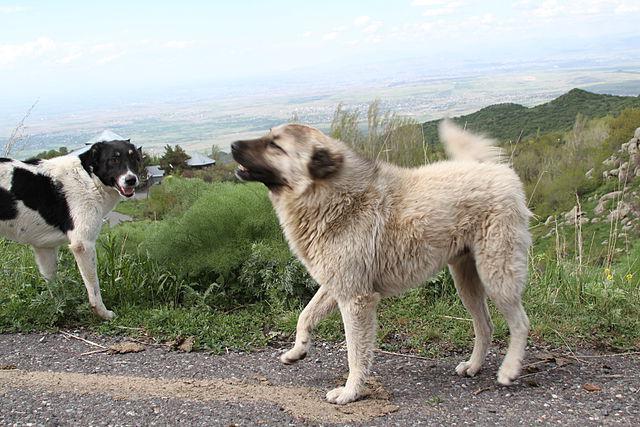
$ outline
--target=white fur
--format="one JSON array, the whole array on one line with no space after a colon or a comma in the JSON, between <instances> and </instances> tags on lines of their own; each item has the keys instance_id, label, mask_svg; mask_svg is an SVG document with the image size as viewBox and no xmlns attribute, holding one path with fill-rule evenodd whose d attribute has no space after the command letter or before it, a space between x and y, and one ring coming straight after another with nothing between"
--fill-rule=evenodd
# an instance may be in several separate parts
<instances>
[{"instance_id":1,"label":"white fur","mask_svg":"<svg viewBox=\"0 0 640 427\"><path fill-rule=\"evenodd\" d=\"M327 400L341 405L359 398L372 361L376 327L376 308L381 297L393 296L422 283L448 265L463 303L471 314L476 337L471 358L455 368L459 375L475 375L481 367L491 342L492 326L486 303L490 297L506 319L511 335L507 353L498 373L498 383L508 385L519 375L530 324L521 303L527 272L527 251L531 241L528 229L529 213L520 179L507 165L499 164L498 150L491 140L473 135L445 122L440 129L441 139L452 159L418 168L401 168L382 162L370 162L362 159L341 142L328 137L316 129L299 125L276 127L264 138L276 138L281 150L259 150L260 144L243 143L254 162L277 171L286 185L271 192L270 197L290 246L321 287L300 315L294 347L281 356L281 361L290 364L304 357L309 349L312 329L338 306L343 319L348 353L349 374L346 385L327 392ZM324 151L323 162L332 159L337 171L321 179L315 179L310 171L315 165L309 161L318 150Z\"/></svg>"},{"instance_id":2,"label":"white fur","mask_svg":"<svg viewBox=\"0 0 640 427\"><path fill-rule=\"evenodd\" d=\"M91 307L97 315L105 319L112 319L114 314L105 307L101 297L97 274L95 244L101 229L105 215L111 211L122 198L116 189L106 186L94 175L90 175L84 170L78 157L73 154L42 161L39 165L31 165L16 161L0 164L0 187L10 190L14 168L18 167L45 175L62 184L63 192L68 204L74 227L66 233L46 223L37 211L27 208L21 201L17 202L18 215L14 220L0 221L0 234L12 240L30 245L34 248L34 252L39 269L44 278L49 281L55 278L57 259L57 249L61 244L69 243L84 281Z\"/></svg>"},{"instance_id":3,"label":"white fur","mask_svg":"<svg viewBox=\"0 0 640 427\"><path fill-rule=\"evenodd\" d=\"M439 137L444 146L446 152L451 159L463 161L469 161L495 163L500 163L503 159L503 154L501 149L495 146L495 142L491 139L465 131L457 126L450 119L444 119L439 126Z\"/></svg>"}]
</instances>

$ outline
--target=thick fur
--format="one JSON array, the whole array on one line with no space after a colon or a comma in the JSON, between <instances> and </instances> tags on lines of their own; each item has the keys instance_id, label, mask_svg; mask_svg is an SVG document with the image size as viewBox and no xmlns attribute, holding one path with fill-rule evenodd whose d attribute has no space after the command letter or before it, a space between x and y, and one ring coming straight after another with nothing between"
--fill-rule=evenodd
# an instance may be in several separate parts
<instances>
[{"instance_id":1,"label":"thick fur","mask_svg":"<svg viewBox=\"0 0 640 427\"><path fill-rule=\"evenodd\" d=\"M24 162L10 159L0 159L0 235L15 241L32 246L40 272L48 282L55 278L57 267L57 248L67 242L74 256L87 290L89 302L94 312L103 319L111 319L115 315L106 308L102 300L97 273L95 244L103 224L103 219L116 205L123 196L130 197L139 180L135 173L141 162L140 152L128 140L96 144L80 156L68 155L46 160L33 159Z\"/></svg>"},{"instance_id":2,"label":"thick fur","mask_svg":"<svg viewBox=\"0 0 640 427\"><path fill-rule=\"evenodd\" d=\"M498 373L498 382L509 385L520 372L530 323L520 302L527 272L527 252L531 242L528 230L529 213L520 180L508 166L498 163L498 150L489 140L473 135L445 122L440 129L442 141L454 159L410 169L362 159L341 142L330 138L313 128L299 125L283 125L258 140L235 142L232 147L234 158L240 163L239 177L250 181L269 175L270 197L290 246L321 287L299 317L295 346L280 357L288 365L306 356L314 326L338 306L344 325L348 352L349 374L346 385L326 393L330 403L345 404L359 398L372 361L376 332L376 307L381 297L393 296L422 283L448 265L463 303L472 316L476 338L471 358L456 368L459 375L475 375L481 367L491 342L492 326L486 303L488 295L508 321L511 337L508 351Z\"/></svg>"}]
</instances>

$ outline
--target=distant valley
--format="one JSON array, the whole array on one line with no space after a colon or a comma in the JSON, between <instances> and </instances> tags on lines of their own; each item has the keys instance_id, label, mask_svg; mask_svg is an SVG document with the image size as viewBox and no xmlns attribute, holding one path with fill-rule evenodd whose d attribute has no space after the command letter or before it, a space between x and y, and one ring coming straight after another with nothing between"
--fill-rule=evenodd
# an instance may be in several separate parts
<instances>
[{"instance_id":1,"label":"distant valley","mask_svg":"<svg viewBox=\"0 0 640 427\"><path fill-rule=\"evenodd\" d=\"M417 71L411 75L401 75L336 82L333 86L329 75L316 82L273 81L267 86L256 83L238 84L229 87L186 91L139 101L112 101L109 107L89 107L73 112L47 110L47 100L43 99L26 122L28 137L12 155L23 158L41 151L63 146L74 148L103 130L108 128L131 139L148 150L158 152L167 144L178 144L192 151L209 151L214 144L226 151L233 140L258 134L271 127L295 117L300 121L326 129L331 121L337 105L342 103L348 108L366 112L367 103L378 98L383 109L425 121L477 112L468 119L482 130L500 123L484 123L488 110L500 117L500 109L530 107L547 102L576 87L598 93L637 96L640 92L640 64L630 63L623 66L604 65L581 68L573 64L564 68L555 66L533 68L529 65L506 69L499 67L487 70L446 75L442 73L429 77ZM5 115L0 127L0 145L4 142L21 115L13 110L10 115ZM521 129L520 123L506 123L504 128L512 139L515 128ZM527 127L536 126L525 115L523 119ZM426 124L427 136L433 137L433 128ZM503 106L477 111L494 104ZM565 112L575 118L574 111L559 109ZM495 135L502 138L508 135Z\"/></svg>"}]
</instances>

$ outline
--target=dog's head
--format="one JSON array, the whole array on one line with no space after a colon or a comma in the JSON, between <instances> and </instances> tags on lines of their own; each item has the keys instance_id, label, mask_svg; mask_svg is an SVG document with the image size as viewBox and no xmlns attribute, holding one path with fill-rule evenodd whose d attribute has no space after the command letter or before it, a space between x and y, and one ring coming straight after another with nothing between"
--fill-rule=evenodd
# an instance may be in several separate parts
<instances>
[{"instance_id":1,"label":"dog's head","mask_svg":"<svg viewBox=\"0 0 640 427\"><path fill-rule=\"evenodd\" d=\"M129 140L124 141L99 142L91 146L89 150L79 155L82 164L84 168L89 174L93 174L98 177L103 184L114 188L124 197L132 197L139 182L138 173L139 175L142 165L142 153L140 148L136 148Z\"/></svg>"},{"instance_id":2,"label":"dog's head","mask_svg":"<svg viewBox=\"0 0 640 427\"><path fill-rule=\"evenodd\" d=\"M308 126L295 124L288 124L273 128L265 135L257 139L237 141L231 145L233 158L239 165L235 175L241 180L262 182L273 192L288 190L297 192L304 189L311 183L328 179L339 173L343 162L343 156L339 144L316 129Z\"/></svg>"}]
</instances>

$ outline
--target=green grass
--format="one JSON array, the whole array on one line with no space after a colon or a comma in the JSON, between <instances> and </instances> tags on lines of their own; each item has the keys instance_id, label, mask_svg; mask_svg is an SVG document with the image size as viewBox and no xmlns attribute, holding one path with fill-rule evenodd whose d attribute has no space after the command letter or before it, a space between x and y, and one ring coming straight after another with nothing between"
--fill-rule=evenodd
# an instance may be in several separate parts
<instances>
[{"instance_id":1,"label":"green grass","mask_svg":"<svg viewBox=\"0 0 640 427\"><path fill-rule=\"evenodd\" d=\"M0 332L52 330L63 327L84 326L104 334L149 334L160 341L195 335L197 348L220 352L230 349L252 350L263 347L273 340L292 340L298 314L312 295L316 285L288 250L265 190L260 184L243 185L170 177L150 191L149 199L120 203L118 211L132 216L136 221L103 230L98 247L98 265L105 304L119 316L112 322L102 322L90 312L83 284L70 252L61 250L59 278L49 285L40 278L29 247L0 239ZM558 346L593 346L617 349L639 349L640 345L640 247L636 232L629 233L627 242L620 238L615 251L600 242L609 238L610 224L603 222L582 226L584 264L576 263L576 227L561 226L558 237L543 237L556 225L533 224L535 244L532 250L529 281L523 301L531 321L533 342ZM626 110L616 118L588 121L579 118L570 133L544 134L522 143L513 163L525 181L533 206L545 221L547 214L560 215L572 206L578 193L585 210L590 213L597 202L586 198L616 189L615 181L587 180L582 173L629 138L640 117L640 110ZM473 328L446 271L429 282L402 295L380 303L378 342L383 349L433 355L472 348ZM593 100L595 108L615 108L606 103L632 101L615 98L592 98L590 94L572 91L553 108L569 103L585 107ZM385 128L394 134L381 133L384 146L396 151L403 147L395 143L409 137L419 140L423 137L391 120ZM336 312L320 324L315 334L321 340L340 341L344 340L340 316ZM504 345L509 335L503 318L491 306L496 341ZM398 163L423 162L429 153L420 150L390 157ZM344 124L335 131L355 129L348 114L339 117ZM353 147L368 143L364 135L355 132ZM640 190L639 181L628 186L627 191ZM380 148L379 143L369 152L375 156ZM563 114L554 126L563 124ZM546 178L537 182L543 170Z\"/></svg>"},{"instance_id":2,"label":"green grass","mask_svg":"<svg viewBox=\"0 0 640 427\"><path fill-rule=\"evenodd\" d=\"M263 293L259 300L246 304L219 306L211 297L211 289L172 272L163 265L138 255L125 252L112 234L105 234L99 248L100 275L105 303L119 315L113 322L102 322L90 312L83 287L70 254L66 250L61 253L61 272L59 280L48 285L38 276L32 255L25 246L10 242L0 242L3 268L0 275L0 330L5 332L49 330L80 325L104 334L147 333L161 341L195 335L197 348L220 352L230 349L250 350L265 347L275 336L291 340L297 316L309 295L292 297L285 289L272 288ZM595 346L619 349L631 349L640 347L640 273L628 279L628 260L623 259L613 267L613 278L608 280L602 269L588 268L578 275L573 263L555 264L541 256L533 256L530 281L523 300L532 324L531 341L559 346ZM409 291L405 295L382 301L379 313L379 344L383 349L432 355L470 349L473 337L472 326L447 273L443 273L429 283ZM338 341L344 340L339 313L335 313L319 325L316 335L320 340ZM495 340L504 344L509 334L503 318L491 308L492 316L496 325ZM640 244L629 255L629 259L640 256ZM285 304L284 294L291 299Z\"/></svg>"},{"instance_id":3,"label":"green grass","mask_svg":"<svg viewBox=\"0 0 640 427\"><path fill-rule=\"evenodd\" d=\"M147 204L145 200L126 200L119 203L116 208L115 211L120 213L131 217L135 220L139 220L145 218L145 208Z\"/></svg>"}]
</instances>

